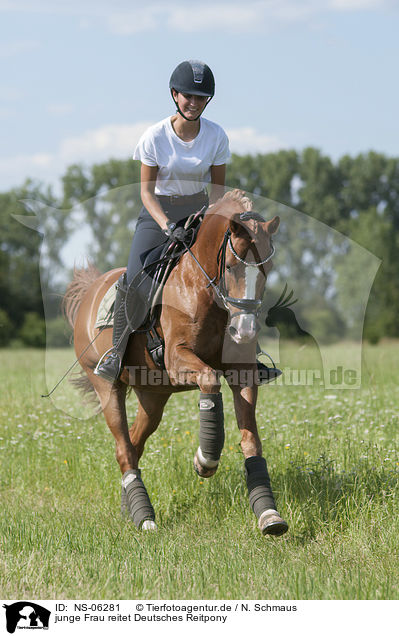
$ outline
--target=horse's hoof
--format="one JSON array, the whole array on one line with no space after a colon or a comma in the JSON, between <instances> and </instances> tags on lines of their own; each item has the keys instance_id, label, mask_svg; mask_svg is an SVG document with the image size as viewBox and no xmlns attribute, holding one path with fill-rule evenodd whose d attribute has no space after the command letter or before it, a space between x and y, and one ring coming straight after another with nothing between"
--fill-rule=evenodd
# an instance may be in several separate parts
<instances>
[{"instance_id":1,"label":"horse's hoof","mask_svg":"<svg viewBox=\"0 0 399 636\"><path fill-rule=\"evenodd\" d=\"M259 517L258 525L263 535L281 536L288 531L288 525L286 521L281 518L277 511L273 510L267 510Z\"/></svg>"},{"instance_id":2,"label":"horse's hoof","mask_svg":"<svg viewBox=\"0 0 399 636\"><path fill-rule=\"evenodd\" d=\"M204 478L209 478L213 476L216 472L218 467L217 464L215 467L209 468L206 467L201 464L198 457L198 450L194 457L193 463L195 472L196 472L199 477Z\"/></svg>"},{"instance_id":3,"label":"horse's hoof","mask_svg":"<svg viewBox=\"0 0 399 636\"><path fill-rule=\"evenodd\" d=\"M158 528L156 524L153 520L146 520L142 523L141 528L141 530L152 531L156 531Z\"/></svg>"}]
</instances>

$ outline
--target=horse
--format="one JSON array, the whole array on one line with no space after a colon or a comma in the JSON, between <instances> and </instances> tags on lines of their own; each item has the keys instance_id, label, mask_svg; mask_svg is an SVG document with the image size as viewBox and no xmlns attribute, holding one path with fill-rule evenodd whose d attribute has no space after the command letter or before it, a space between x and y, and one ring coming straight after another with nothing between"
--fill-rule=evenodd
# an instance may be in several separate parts
<instances>
[{"instance_id":1,"label":"horse","mask_svg":"<svg viewBox=\"0 0 399 636\"><path fill-rule=\"evenodd\" d=\"M145 332L139 330L130 336L123 362L123 370L118 380L112 385L93 373L100 358L111 346L112 330L95 328L98 306L107 291L125 270L119 267L102 275L93 267L77 271L64 296L64 311L74 331L75 352L82 368L78 384L85 391L91 389L97 396L108 426L115 440L116 457L122 476L122 509L138 528L145 530L156 529L155 514L142 478L139 463L147 439L158 427L166 404L172 394L188 390L199 390L199 446L194 458L194 469L201 478L210 478L217 471L224 441L224 428L221 377L225 377L233 395L235 413L239 430L250 504L257 518L260 531L265 535L280 535L287 531L288 525L277 512L267 467L258 433L255 414L258 388L256 358L257 335L259 328L257 318L274 252L272 237L277 232L280 220L277 216L268 221L252 209L252 201L239 189L227 193L206 211L193 246L185 251L166 281L156 328L164 343L164 369L161 382L151 382L151 373L161 373L148 352ZM138 399L138 410L133 426L128 427L125 402L128 387L132 387Z\"/></svg>"}]
</instances>

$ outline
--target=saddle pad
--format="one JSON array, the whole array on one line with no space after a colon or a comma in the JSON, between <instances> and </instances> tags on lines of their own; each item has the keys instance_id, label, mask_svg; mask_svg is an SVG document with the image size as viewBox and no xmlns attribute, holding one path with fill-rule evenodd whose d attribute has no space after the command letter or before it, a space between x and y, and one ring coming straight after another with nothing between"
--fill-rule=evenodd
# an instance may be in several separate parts
<instances>
[{"instance_id":1,"label":"saddle pad","mask_svg":"<svg viewBox=\"0 0 399 636\"><path fill-rule=\"evenodd\" d=\"M111 317L109 317L110 312L115 301L116 291L116 283L113 283L104 296L99 306L96 319L95 327L97 328L107 326L113 327L113 312Z\"/></svg>"}]
</instances>

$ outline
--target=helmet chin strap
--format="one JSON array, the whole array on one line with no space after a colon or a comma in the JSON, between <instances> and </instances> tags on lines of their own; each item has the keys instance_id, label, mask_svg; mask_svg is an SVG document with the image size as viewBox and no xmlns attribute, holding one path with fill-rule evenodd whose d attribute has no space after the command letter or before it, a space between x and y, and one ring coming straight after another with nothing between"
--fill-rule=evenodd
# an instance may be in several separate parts
<instances>
[{"instance_id":1,"label":"helmet chin strap","mask_svg":"<svg viewBox=\"0 0 399 636\"><path fill-rule=\"evenodd\" d=\"M210 96L204 107L198 116L192 119L187 118L180 109L178 105L178 103L174 98L172 93L172 98L175 104L178 113L187 121L191 122L196 121L200 118L209 102L210 102L213 96Z\"/></svg>"}]
</instances>

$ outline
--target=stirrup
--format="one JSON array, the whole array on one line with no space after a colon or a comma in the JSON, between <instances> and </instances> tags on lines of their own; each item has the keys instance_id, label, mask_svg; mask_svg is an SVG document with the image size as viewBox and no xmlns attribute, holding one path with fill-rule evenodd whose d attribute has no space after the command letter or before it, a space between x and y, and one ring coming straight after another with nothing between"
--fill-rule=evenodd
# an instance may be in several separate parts
<instances>
[{"instance_id":1,"label":"stirrup","mask_svg":"<svg viewBox=\"0 0 399 636\"><path fill-rule=\"evenodd\" d=\"M93 373L97 376L102 378L112 383L117 380L120 374L121 368L121 361L118 355L115 351L115 347L111 347L102 355L95 368ZM114 370L111 369L111 373L104 366L111 357L116 359L118 362L118 368Z\"/></svg>"},{"instance_id":2,"label":"stirrup","mask_svg":"<svg viewBox=\"0 0 399 636\"><path fill-rule=\"evenodd\" d=\"M267 384L277 379L281 374L282 376L282 371L276 367L275 362L269 354L263 350L258 345L257 360L259 380L259 385ZM274 367L269 367L261 362L258 358L263 355L267 356L272 363ZM267 376L262 379L261 374L266 375L265 371L267 371Z\"/></svg>"}]
</instances>

